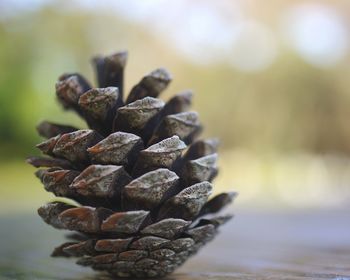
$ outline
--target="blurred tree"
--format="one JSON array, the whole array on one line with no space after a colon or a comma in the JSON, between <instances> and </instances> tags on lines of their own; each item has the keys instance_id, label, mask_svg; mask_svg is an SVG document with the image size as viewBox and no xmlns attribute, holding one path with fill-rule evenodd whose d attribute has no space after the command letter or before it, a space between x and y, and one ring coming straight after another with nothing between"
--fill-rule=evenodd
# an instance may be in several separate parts
<instances>
[{"instance_id":1,"label":"blurred tree","mask_svg":"<svg viewBox=\"0 0 350 280\"><path fill-rule=\"evenodd\" d=\"M350 115L350 97L348 93L350 82L347 76L350 68L345 63L333 68L323 70L310 66L293 53L284 50L276 62L266 70L252 74L243 73L232 69L228 64L206 65L194 65L177 53L174 48L161 38L152 36L146 28L123 20L108 12L57 10L54 6L0 20L0 150L2 158L27 155L33 145L37 141L34 126L42 118L63 122L70 118L78 125L84 125L74 114L62 114L61 109L53 100L55 80L65 71L85 73L90 79L92 70L86 58L98 53L107 53L126 48L130 51L130 56L127 74L127 85L134 83L145 73L161 65L167 66L176 78L170 88L170 92L182 90L182 86L190 86L196 91L195 108L200 112L204 123L209 124L206 131L209 136L217 135L224 140L224 148L243 147L260 151L284 151L299 150L319 153L332 152L350 154L350 131L347 126Z\"/></svg>"}]
</instances>

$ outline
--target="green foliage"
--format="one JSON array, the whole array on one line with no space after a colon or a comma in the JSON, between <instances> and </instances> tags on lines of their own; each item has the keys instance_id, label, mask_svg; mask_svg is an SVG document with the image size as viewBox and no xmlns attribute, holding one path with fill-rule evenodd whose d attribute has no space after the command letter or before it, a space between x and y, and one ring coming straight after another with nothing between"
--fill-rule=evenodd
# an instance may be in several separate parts
<instances>
[{"instance_id":1,"label":"green foliage","mask_svg":"<svg viewBox=\"0 0 350 280\"><path fill-rule=\"evenodd\" d=\"M194 108L201 113L201 117L207 128L206 133L211 136L215 135L224 140L223 148L240 147L262 151L284 151L297 150L321 153L327 152L350 153L350 134L347 127L350 113L349 79L345 73L349 71L349 64L326 70L316 69L306 64L299 58L285 50L276 62L265 71L253 74L242 73L234 70L227 65L207 66L194 65L178 56L169 44L151 36L145 29L123 21L111 14L105 14L83 11L67 12L57 11L52 8L46 8L39 11L0 21L0 151L3 159L16 156L22 158L31 153L37 153L33 147L38 140L34 127L42 119L85 126L79 118L70 113L64 113L55 101L54 85L60 73L79 71L91 79L92 71L87 59L98 52L107 54L120 49L128 49L130 54L127 70L127 89L140 79L142 75L159 66L165 66L174 74L174 81L169 90L170 94L190 86L194 89L196 94Z\"/></svg>"}]
</instances>

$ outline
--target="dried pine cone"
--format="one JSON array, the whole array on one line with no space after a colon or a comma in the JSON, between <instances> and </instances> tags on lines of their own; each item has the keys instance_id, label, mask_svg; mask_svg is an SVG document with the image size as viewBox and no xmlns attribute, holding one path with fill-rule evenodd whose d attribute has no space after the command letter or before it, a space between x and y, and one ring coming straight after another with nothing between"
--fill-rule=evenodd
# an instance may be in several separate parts
<instances>
[{"instance_id":1,"label":"dried pine cone","mask_svg":"<svg viewBox=\"0 0 350 280\"><path fill-rule=\"evenodd\" d=\"M231 216L212 216L233 200L235 193L222 193L208 200L212 190L211 182L217 174L216 160L217 140L195 140L202 129L196 112L188 112L192 97L192 93L187 91L177 94L166 103L156 97L170 84L171 77L165 69L159 68L144 77L132 89L125 102L123 98L123 73L128 53L123 52L105 57L97 57L93 61L96 70L99 88L93 88L85 78L78 74L63 74L56 85L57 98L65 108L73 110L86 120L90 129L82 129L43 121L37 128L39 134L48 139L36 146L49 157L31 157L27 161L36 167L45 167L36 171L46 190L58 196L72 199L80 205L57 202L48 203L37 211L45 222L56 228L76 231L70 237L72 241L63 244L54 250L53 256L78 257L78 264L109 272L119 277L159 277L171 272L183 263L215 235L219 226L229 220Z\"/></svg>"}]
</instances>

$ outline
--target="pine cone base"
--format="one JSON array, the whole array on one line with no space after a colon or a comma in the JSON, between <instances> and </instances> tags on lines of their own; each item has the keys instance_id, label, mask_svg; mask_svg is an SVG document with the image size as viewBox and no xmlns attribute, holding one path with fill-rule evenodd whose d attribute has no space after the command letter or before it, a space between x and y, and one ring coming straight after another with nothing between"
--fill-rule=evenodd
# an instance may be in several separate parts
<instances>
[{"instance_id":1,"label":"pine cone base","mask_svg":"<svg viewBox=\"0 0 350 280\"><path fill-rule=\"evenodd\" d=\"M188 258L196 253L203 245L214 237L215 233L215 228L210 225L200 228L202 237L198 237L196 242L194 238L188 237L181 237L171 240L163 238L149 241L151 242L147 247L140 248L138 244L144 240L150 239L154 236L147 236L136 239L131 243L126 250L118 253L108 253L79 259L78 264L90 266L94 269L106 271L118 277L135 277L139 278L152 277L160 277L172 272L178 267L182 265Z\"/></svg>"}]
</instances>

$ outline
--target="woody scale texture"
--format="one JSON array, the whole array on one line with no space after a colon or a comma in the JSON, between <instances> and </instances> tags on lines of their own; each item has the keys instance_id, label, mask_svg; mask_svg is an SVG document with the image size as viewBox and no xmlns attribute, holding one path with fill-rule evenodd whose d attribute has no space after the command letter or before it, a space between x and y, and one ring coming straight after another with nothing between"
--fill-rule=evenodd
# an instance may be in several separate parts
<instances>
[{"instance_id":1,"label":"woody scale texture","mask_svg":"<svg viewBox=\"0 0 350 280\"><path fill-rule=\"evenodd\" d=\"M88 128L81 129L70 126L44 121L38 125L37 130L46 140L36 146L47 156L29 158L28 162L37 168L36 175L42 182L45 189L58 197L68 198L70 202L54 201L39 208L38 213L45 222L56 228L72 231L67 242L54 249L52 256L75 257L80 265L89 266L96 270L106 271L118 277L160 277L172 272L215 236L219 227L230 219L231 215L216 214L236 197L234 192L222 193L210 198L213 188L212 181L218 172L216 163L218 141L214 139L198 139L202 129L197 112L189 111L192 98L191 91L180 92L165 103L158 97L171 81L171 75L163 68L156 69L141 79L131 90L128 96L124 99L123 90L124 70L127 58L127 52L122 52L104 57L95 57L93 61L99 88L95 88L80 74L63 74L56 84L56 96L65 109L74 111L86 121Z\"/></svg>"}]
</instances>

